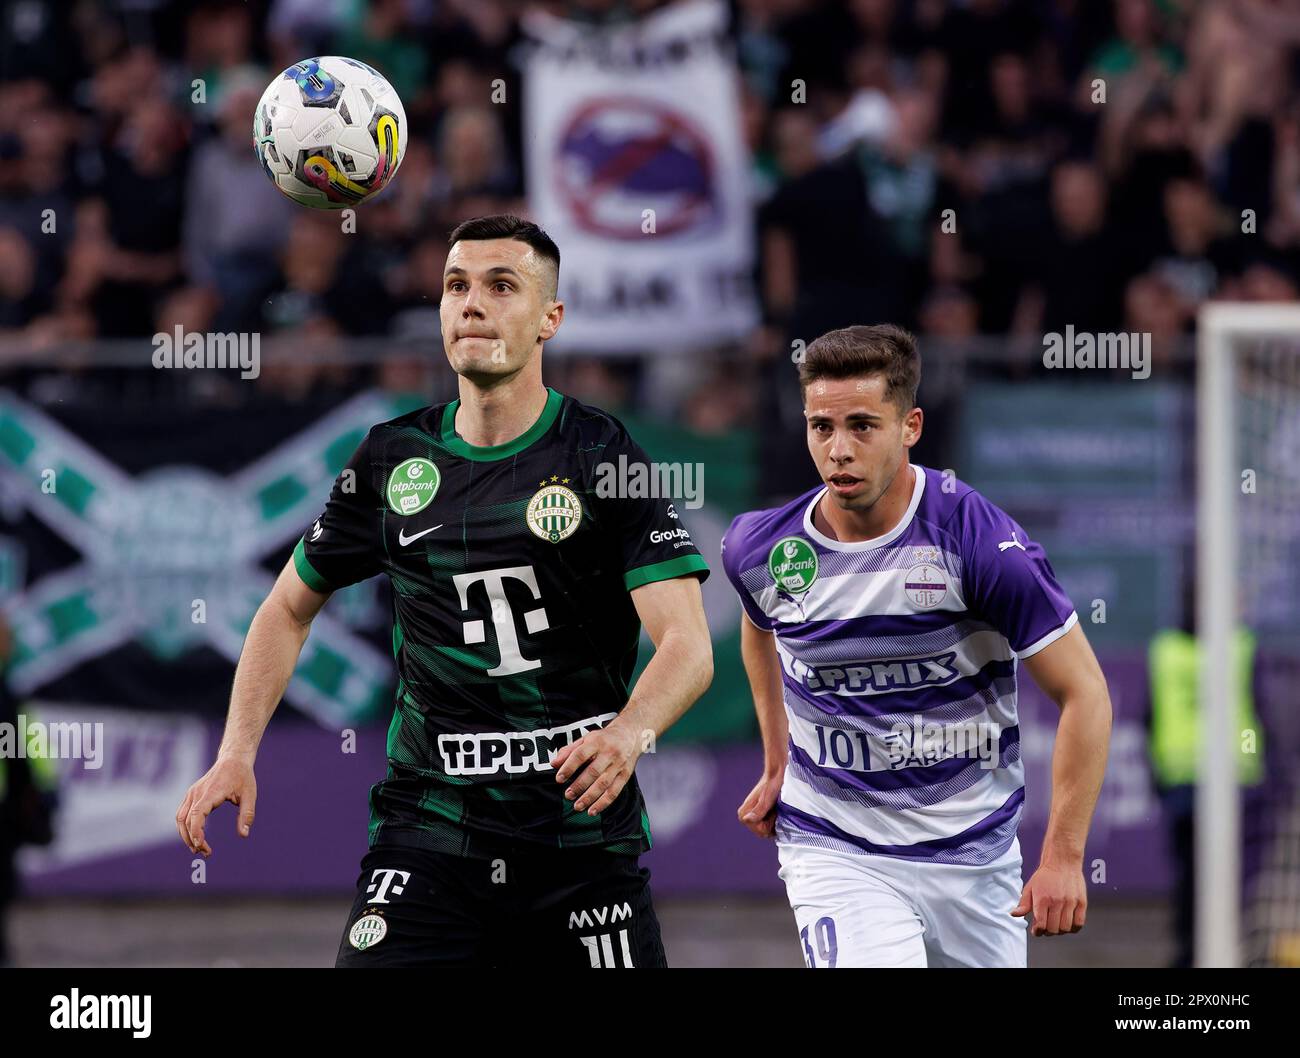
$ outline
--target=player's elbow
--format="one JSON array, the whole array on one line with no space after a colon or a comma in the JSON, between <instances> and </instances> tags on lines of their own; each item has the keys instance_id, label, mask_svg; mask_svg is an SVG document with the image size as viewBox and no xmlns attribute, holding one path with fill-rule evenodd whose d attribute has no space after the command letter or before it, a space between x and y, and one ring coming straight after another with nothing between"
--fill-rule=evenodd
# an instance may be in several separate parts
<instances>
[{"instance_id":1,"label":"player's elbow","mask_svg":"<svg viewBox=\"0 0 1300 1058\"><path fill-rule=\"evenodd\" d=\"M1113 709L1107 683L1099 668L1096 673L1083 679L1076 680L1063 697L1061 707L1063 711L1073 708L1081 714L1085 714L1098 723L1103 723L1108 731L1112 727Z\"/></svg>"},{"instance_id":2,"label":"player's elbow","mask_svg":"<svg viewBox=\"0 0 1300 1058\"><path fill-rule=\"evenodd\" d=\"M714 661L711 641L706 637L700 645L698 666L701 696L710 687L714 676Z\"/></svg>"},{"instance_id":3,"label":"player's elbow","mask_svg":"<svg viewBox=\"0 0 1300 1058\"><path fill-rule=\"evenodd\" d=\"M277 585L261 605L256 619L260 618L274 628L276 634L285 636L297 642L300 649L309 635L312 620L319 610L319 606L304 605L303 601L284 591Z\"/></svg>"},{"instance_id":4,"label":"player's elbow","mask_svg":"<svg viewBox=\"0 0 1300 1058\"><path fill-rule=\"evenodd\" d=\"M1104 678L1100 682L1097 693L1098 697L1097 709L1104 720L1108 734L1113 724L1113 708L1107 684Z\"/></svg>"},{"instance_id":5,"label":"player's elbow","mask_svg":"<svg viewBox=\"0 0 1300 1058\"><path fill-rule=\"evenodd\" d=\"M704 635L685 635L681 637L677 654L678 671L688 675L693 699L697 699L707 691L712 682L714 674L714 665L712 644L706 630Z\"/></svg>"}]
</instances>

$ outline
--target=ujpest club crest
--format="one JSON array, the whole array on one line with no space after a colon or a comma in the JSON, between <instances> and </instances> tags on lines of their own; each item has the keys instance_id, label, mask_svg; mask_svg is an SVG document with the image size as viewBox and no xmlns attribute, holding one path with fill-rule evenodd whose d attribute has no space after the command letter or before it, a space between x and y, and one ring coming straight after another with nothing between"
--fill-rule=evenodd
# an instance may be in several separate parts
<instances>
[{"instance_id":1,"label":"ujpest club crest","mask_svg":"<svg viewBox=\"0 0 1300 1058\"><path fill-rule=\"evenodd\" d=\"M946 596L948 588L946 571L936 562L925 561L915 565L906 572L904 587L907 598L919 609L930 609L938 606Z\"/></svg>"}]
</instances>

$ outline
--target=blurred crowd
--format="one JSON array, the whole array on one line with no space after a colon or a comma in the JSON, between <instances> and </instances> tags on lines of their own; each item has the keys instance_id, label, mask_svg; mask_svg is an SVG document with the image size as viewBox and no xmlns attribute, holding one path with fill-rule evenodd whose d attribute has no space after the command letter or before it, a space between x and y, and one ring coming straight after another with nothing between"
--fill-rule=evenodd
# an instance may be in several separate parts
<instances>
[{"instance_id":1,"label":"blurred crowd","mask_svg":"<svg viewBox=\"0 0 1300 1058\"><path fill-rule=\"evenodd\" d=\"M1300 0L732 0L731 19L741 79L763 324L741 344L698 361L704 374L677 409L689 424L713 432L747 420L787 376L790 342L855 322L897 321L937 340L1075 330L1151 332L1157 359L1191 329L1197 306L1208 298L1291 300L1300 292ZM38 350L65 341L147 335L173 329L255 330L317 346L340 337L435 339L446 231L468 215L527 210L518 106L490 106L491 81L503 77L518 101L520 17L532 7L595 24L628 20L665 5L654 0L585 0L542 4L513 0L288 0L174 3L164 0L0 0L0 344ZM340 237L338 216L298 208L272 189L251 150L251 111L273 73L310 54L349 54L383 70L403 97L411 133L399 180L365 210L355 235ZM635 400L635 367L586 358L556 366L572 386L616 406ZM280 382L288 390L309 388L316 376L303 370Z\"/></svg>"},{"instance_id":2,"label":"blurred crowd","mask_svg":"<svg viewBox=\"0 0 1300 1058\"><path fill-rule=\"evenodd\" d=\"M771 190L759 210L766 310L793 333L814 334L866 318L899 320L929 335L959 338L974 334L1032 335L1065 330L1150 332L1157 349L1191 328L1197 307L1207 299L1290 300L1300 291L1300 129L1295 80L1300 5L1289 0L1055 2L854 0L834 5L769 3L741 4L741 34L757 158ZM786 105L786 84L801 73L809 78L809 106Z\"/></svg>"}]
</instances>

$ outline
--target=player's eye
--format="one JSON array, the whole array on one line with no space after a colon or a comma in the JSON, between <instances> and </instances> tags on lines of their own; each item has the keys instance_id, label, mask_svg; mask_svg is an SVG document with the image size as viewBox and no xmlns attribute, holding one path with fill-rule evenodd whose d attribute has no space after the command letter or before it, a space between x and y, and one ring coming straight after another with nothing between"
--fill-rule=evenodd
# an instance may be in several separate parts
<instances>
[{"instance_id":1,"label":"player's eye","mask_svg":"<svg viewBox=\"0 0 1300 1058\"><path fill-rule=\"evenodd\" d=\"M493 285L498 292L509 292L513 289L509 283L505 281L499 281Z\"/></svg>"}]
</instances>

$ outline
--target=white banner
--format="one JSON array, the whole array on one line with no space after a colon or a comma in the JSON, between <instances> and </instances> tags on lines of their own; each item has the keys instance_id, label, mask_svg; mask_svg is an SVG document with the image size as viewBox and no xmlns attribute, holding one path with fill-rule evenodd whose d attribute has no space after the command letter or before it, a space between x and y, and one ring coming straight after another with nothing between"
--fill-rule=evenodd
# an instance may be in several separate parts
<instances>
[{"instance_id":1,"label":"white banner","mask_svg":"<svg viewBox=\"0 0 1300 1058\"><path fill-rule=\"evenodd\" d=\"M628 25L598 29L535 12L524 19L531 41L525 64L524 134L530 203L535 219L556 241L562 253L560 295L567 315L553 345L560 349L599 352L698 347L739 337L757 323L751 280L753 244L748 153L742 135L736 70L722 0L690 0Z\"/></svg>"}]
</instances>

